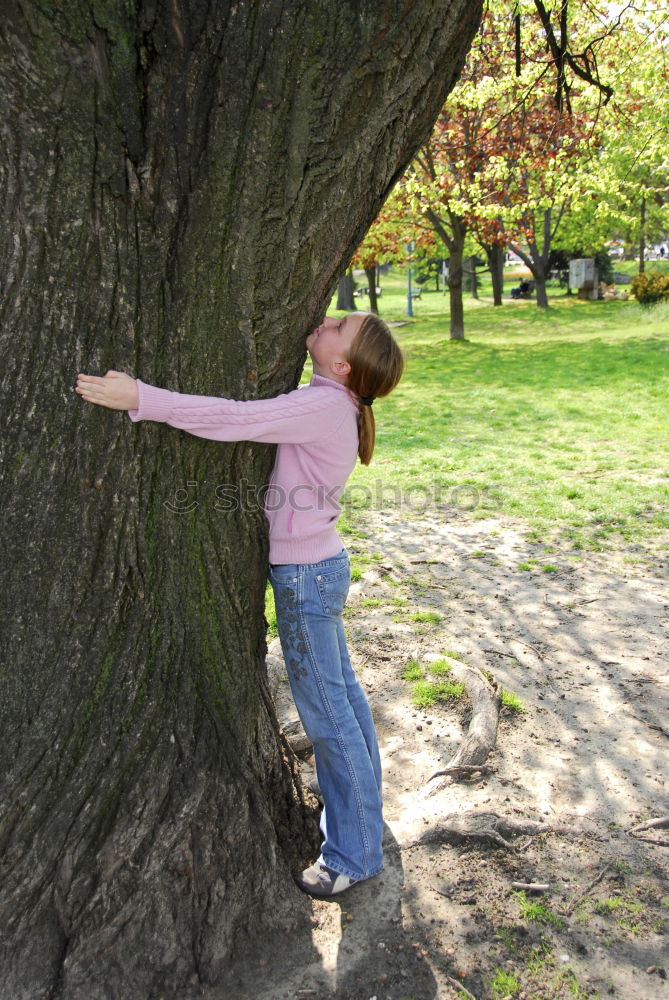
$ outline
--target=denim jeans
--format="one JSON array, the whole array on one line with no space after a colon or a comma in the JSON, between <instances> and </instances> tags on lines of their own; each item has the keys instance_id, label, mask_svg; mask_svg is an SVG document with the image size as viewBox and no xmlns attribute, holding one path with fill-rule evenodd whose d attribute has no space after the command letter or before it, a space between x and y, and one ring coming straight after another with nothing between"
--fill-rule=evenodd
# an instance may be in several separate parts
<instances>
[{"instance_id":1,"label":"denim jeans","mask_svg":"<svg viewBox=\"0 0 669 1000\"><path fill-rule=\"evenodd\" d=\"M293 697L306 734L313 744L318 779L325 806L320 824L325 837L322 846L322 857L327 866L340 873L359 880L374 876L383 869L382 844L383 831L380 756L371 712L365 695L353 670L347 650L342 615L350 583L350 567L347 553L344 549L340 554L315 564L275 565L270 567L270 579L274 591L279 635Z\"/></svg>"}]
</instances>

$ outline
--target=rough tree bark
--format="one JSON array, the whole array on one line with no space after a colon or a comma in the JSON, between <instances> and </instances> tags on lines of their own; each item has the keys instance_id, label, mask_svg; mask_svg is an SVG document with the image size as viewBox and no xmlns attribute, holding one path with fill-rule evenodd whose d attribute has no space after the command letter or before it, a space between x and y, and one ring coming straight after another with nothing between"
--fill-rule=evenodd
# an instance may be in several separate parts
<instances>
[{"instance_id":1,"label":"rough tree bark","mask_svg":"<svg viewBox=\"0 0 669 1000\"><path fill-rule=\"evenodd\" d=\"M480 0L236 2L5 2L0 7L2 409L2 601L0 897L1 1000L136 998L183 994L187 982L213 983L254 934L265 938L308 919L308 906L289 880L290 843L303 850L310 828L265 695L263 606L267 551L265 522L251 485L265 482L273 449L245 444L223 447L156 424L133 426L125 415L85 406L73 391L76 373L120 369L174 390L248 398L275 394L295 386L304 359L304 334L320 317L341 273L391 187L429 130L456 78L480 15Z\"/></svg>"}]
</instances>

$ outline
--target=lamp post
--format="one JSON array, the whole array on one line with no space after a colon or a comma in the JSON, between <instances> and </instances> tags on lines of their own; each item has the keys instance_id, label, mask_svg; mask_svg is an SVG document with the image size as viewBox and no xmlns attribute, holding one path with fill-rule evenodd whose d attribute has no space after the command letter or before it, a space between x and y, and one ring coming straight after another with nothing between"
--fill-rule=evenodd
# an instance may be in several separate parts
<instances>
[{"instance_id":1,"label":"lamp post","mask_svg":"<svg viewBox=\"0 0 669 1000\"><path fill-rule=\"evenodd\" d=\"M412 296L412 282L411 255L415 248L415 243L412 241L406 244L406 251L409 259L408 276L407 307L407 316L413 317Z\"/></svg>"}]
</instances>

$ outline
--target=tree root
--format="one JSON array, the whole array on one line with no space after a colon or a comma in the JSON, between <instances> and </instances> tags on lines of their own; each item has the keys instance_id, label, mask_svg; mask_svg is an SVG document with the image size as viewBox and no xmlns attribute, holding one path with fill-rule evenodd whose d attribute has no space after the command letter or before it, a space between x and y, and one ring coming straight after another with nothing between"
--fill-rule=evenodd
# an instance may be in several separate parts
<instances>
[{"instance_id":1,"label":"tree root","mask_svg":"<svg viewBox=\"0 0 669 1000\"><path fill-rule=\"evenodd\" d=\"M454 780L464 776L470 777L477 772L484 774L491 773L491 768L483 766L491 750L495 747L501 699L501 691L496 681L490 679L478 668L459 662L453 664L452 671L453 676L464 684L471 701L473 709L467 735L446 768L433 774L429 780L442 779L430 785L426 792L428 796L433 795Z\"/></svg>"},{"instance_id":2,"label":"tree root","mask_svg":"<svg viewBox=\"0 0 669 1000\"><path fill-rule=\"evenodd\" d=\"M535 821L520 821L494 813L474 810L465 813L448 816L441 822L427 829L415 840L398 844L399 850L404 851L428 844L437 843L447 843L459 845L470 840L480 840L489 842L494 846L513 851L518 849L508 838L520 835L537 836L544 833L552 833L564 835L579 835L583 833L582 829L569 826L554 826Z\"/></svg>"},{"instance_id":3,"label":"tree root","mask_svg":"<svg viewBox=\"0 0 669 1000\"><path fill-rule=\"evenodd\" d=\"M640 833L648 830L665 828L669 827L669 816L662 816L636 825L626 831L630 835L643 842L657 846L669 846L669 841L639 836Z\"/></svg>"},{"instance_id":4,"label":"tree root","mask_svg":"<svg viewBox=\"0 0 669 1000\"><path fill-rule=\"evenodd\" d=\"M428 780L428 782L439 776L448 776L453 778L468 777L473 777L477 775L488 775L496 772L494 768L486 764L474 765L455 765L449 764L446 768L436 771Z\"/></svg>"},{"instance_id":5,"label":"tree root","mask_svg":"<svg viewBox=\"0 0 669 1000\"><path fill-rule=\"evenodd\" d=\"M635 835L639 832L656 828L665 828L669 827L669 816L665 816L642 822L627 830L627 834Z\"/></svg>"}]
</instances>

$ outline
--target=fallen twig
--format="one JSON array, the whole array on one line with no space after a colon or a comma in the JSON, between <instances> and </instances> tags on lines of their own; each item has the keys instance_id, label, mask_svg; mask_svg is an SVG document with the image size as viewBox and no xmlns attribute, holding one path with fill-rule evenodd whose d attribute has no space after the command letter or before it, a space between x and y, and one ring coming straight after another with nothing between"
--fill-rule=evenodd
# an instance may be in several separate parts
<instances>
[{"instance_id":1,"label":"fallen twig","mask_svg":"<svg viewBox=\"0 0 669 1000\"><path fill-rule=\"evenodd\" d=\"M470 1000L477 1000L477 998L468 990L464 987L460 981L453 978L449 976L445 976L446 981L454 988L464 993L466 997Z\"/></svg>"},{"instance_id":2,"label":"fallen twig","mask_svg":"<svg viewBox=\"0 0 669 1000\"><path fill-rule=\"evenodd\" d=\"M563 912L566 916L570 915L581 900L602 880L604 876L612 867L612 863L608 863L598 874L595 878L577 898L576 896Z\"/></svg>"},{"instance_id":3,"label":"fallen twig","mask_svg":"<svg viewBox=\"0 0 669 1000\"><path fill-rule=\"evenodd\" d=\"M491 648L484 648L482 652L491 653L500 656L512 659L517 660L517 657L512 654L499 650Z\"/></svg>"},{"instance_id":4,"label":"fallen twig","mask_svg":"<svg viewBox=\"0 0 669 1000\"><path fill-rule=\"evenodd\" d=\"M511 883L511 887L517 890L536 892L544 892L548 891L550 887L548 883L537 883L515 882L515 881Z\"/></svg>"}]
</instances>

